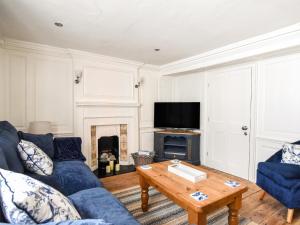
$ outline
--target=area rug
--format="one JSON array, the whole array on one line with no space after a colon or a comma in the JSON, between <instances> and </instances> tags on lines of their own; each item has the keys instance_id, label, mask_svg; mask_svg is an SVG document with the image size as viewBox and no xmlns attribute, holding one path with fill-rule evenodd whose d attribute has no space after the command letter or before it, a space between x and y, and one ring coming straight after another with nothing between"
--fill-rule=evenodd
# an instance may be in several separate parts
<instances>
[{"instance_id":1,"label":"area rug","mask_svg":"<svg viewBox=\"0 0 300 225\"><path fill-rule=\"evenodd\" d=\"M149 187L149 208L148 212L143 213L141 209L140 192L140 186L135 186L131 188L113 192L113 195L117 197L125 206L136 219L143 225L188 225L188 219L186 211L181 208L166 197L162 194L157 191L153 188ZM208 216L208 225L228 225L228 208L224 208ZM257 224L246 218L240 217L240 225L257 225Z\"/></svg>"}]
</instances>

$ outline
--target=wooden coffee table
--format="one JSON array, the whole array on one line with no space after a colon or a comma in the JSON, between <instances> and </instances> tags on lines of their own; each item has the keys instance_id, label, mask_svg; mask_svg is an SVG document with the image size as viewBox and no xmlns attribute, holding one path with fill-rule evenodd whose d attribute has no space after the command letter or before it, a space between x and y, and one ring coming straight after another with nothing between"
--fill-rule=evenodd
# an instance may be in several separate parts
<instances>
[{"instance_id":1,"label":"wooden coffee table","mask_svg":"<svg viewBox=\"0 0 300 225\"><path fill-rule=\"evenodd\" d=\"M229 179L217 173L209 171L203 167L195 166L188 163L182 162L184 164L207 173L208 178L195 184L172 173L168 172L167 167L172 163L169 161L150 164L153 169L145 170L138 167L136 168L140 178L142 209L144 212L148 210L148 198L149 200L148 190L149 186L152 186L188 212L188 220L190 224L203 225L207 224L207 215L223 207L228 206L229 210L229 215L228 219L229 225L239 225L239 219L238 212L242 205L242 194L247 191L247 186L242 184L238 187L233 188L226 185L223 183ZM208 195L208 199L199 202L193 199L190 195L191 194L198 191L202 192Z\"/></svg>"}]
</instances>

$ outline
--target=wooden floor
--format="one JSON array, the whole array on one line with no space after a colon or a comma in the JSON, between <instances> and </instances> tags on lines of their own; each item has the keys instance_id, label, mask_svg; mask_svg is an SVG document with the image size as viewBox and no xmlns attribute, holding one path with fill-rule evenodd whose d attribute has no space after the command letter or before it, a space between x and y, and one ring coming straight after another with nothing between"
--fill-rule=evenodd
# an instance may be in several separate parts
<instances>
[{"instance_id":1,"label":"wooden floor","mask_svg":"<svg viewBox=\"0 0 300 225\"><path fill-rule=\"evenodd\" d=\"M218 173L226 176L230 179L233 179L244 183L248 186L249 190L243 195L243 206L240 212L241 215L250 219L258 224L263 225L279 225L288 224L284 221L286 221L287 209L277 201L267 194L263 201L259 201L259 197L262 192L260 188L253 183L243 179L235 177L213 169L209 169ZM110 191L114 191L131 187L139 184L138 175L136 172L130 173L101 179L105 188L106 188ZM300 209L299 211L295 211L293 225L300 225Z\"/></svg>"}]
</instances>

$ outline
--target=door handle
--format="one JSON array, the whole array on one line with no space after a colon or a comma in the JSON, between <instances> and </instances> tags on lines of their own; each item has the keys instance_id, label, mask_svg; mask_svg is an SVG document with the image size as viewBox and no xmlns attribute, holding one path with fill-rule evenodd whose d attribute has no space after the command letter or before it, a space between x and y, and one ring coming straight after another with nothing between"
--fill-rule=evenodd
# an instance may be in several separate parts
<instances>
[{"instance_id":1,"label":"door handle","mask_svg":"<svg viewBox=\"0 0 300 225\"><path fill-rule=\"evenodd\" d=\"M244 131L248 130L248 127L246 126L242 126L241 130L242 129Z\"/></svg>"}]
</instances>

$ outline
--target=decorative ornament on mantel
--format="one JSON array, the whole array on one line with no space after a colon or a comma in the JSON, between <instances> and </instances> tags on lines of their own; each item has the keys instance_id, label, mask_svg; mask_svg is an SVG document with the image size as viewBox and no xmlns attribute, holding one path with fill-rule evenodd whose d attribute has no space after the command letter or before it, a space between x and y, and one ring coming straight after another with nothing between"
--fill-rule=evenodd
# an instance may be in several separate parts
<instances>
[{"instance_id":1,"label":"decorative ornament on mantel","mask_svg":"<svg viewBox=\"0 0 300 225\"><path fill-rule=\"evenodd\" d=\"M34 134L44 134L51 133L52 131L52 127L51 122L47 121L33 121L29 123L29 125L28 132Z\"/></svg>"}]
</instances>

